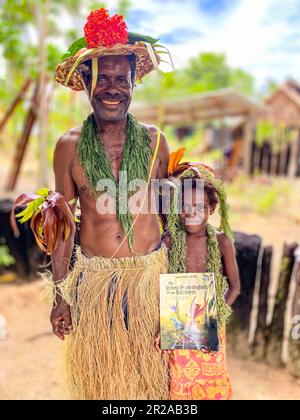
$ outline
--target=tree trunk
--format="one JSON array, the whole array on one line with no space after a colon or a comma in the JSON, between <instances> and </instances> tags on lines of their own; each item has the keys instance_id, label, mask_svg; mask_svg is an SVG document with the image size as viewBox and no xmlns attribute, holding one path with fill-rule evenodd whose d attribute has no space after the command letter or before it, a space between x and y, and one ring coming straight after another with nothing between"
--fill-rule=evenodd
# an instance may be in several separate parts
<instances>
[{"instance_id":1,"label":"tree trunk","mask_svg":"<svg viewBox=\"0 0 300 420\"><path fill-rule=\"evenodd\" d=\"M38 116L39 128L39 166L38 183L37 188L41 187L48 187L48 150L47 127L47 119L48 115L47 102L47 45L46 43L48 31L48 17L50 0L45 0L45 2L37 2L37 16L39 24L39 100L40 104Z\"/></svg>"},{"instance_id":2,"label":"tree trunk","mask_svg":"<svg viewBox=\"0 0 300 420\"><path fill-rule=\"evenodd\" d=\"M36 120L36 110L39 106L38 101L38 85L36 85L31 102L31 105L26 118L24 125L23 131L20 139L16 146L16 150L14 159L13 164L8 176L4 187L5 191L13 191L16 185L19 174L24 157L28 144L31 132L34 124Z\"/></svg>"},{"instance_id":3,"label":"tree trunk","mask_svg":"<svg viewBox=\"0 0 300 420\"><path fill-rule=\"evenodd\" d=\"M0 132L4 129L6 125L16 109L19 103L22 101L25 94L28 90L32 82L29 78L28 80L26 80L21 89L11 104L5 115L1 121L0 124Z\"/></svg>"}]
</instances>

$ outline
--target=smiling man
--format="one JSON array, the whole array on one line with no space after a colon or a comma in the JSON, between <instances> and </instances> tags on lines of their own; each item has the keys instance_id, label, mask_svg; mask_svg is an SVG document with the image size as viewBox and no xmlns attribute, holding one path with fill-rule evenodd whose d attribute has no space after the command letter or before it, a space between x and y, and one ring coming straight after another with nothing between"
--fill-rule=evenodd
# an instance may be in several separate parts
<instances>
[{"instance_id":1,"label":"smiling man","mask_svg":"<svg viewBox=\"0 0 300 420\"><path fill-rule=\"evenodd\" d=\"M54 333L64 341L66 337L67 355L67 367L71 396L76 399L168 399L167 361L155 352L153 342L159 327L159 274L167 272L167 251L162 244L158 216L147 209L134 214L128 206L121 212L121 202L124 198L124 187L137 180L142 180L146 186L144 194L148 199L154 196L150 180L166 178L169 158L168 146L165 138L156 127L141 124L128 112L135 82L157 66L160 57L155 53L154 39L128 33L126 25L121 16L109 16L107 10L101 9L91 13L85 26L85 38L72 45L56 72L56 81L77 91L85 89L94 111L81 126L70 130L58 140L54 155L54 165L56 188L72 206L73 213L79 197L81 214L80 243L73 268L68 269L74 244L74 233L65 241L61 241L51 255L56 295L51 318ZM104 194L115 200L114 211L103 212L98 204ZM100 191L103 181L112 186L111 190ZM120 170L126 179L121 182Z\"/></svg>"}]
</instances>

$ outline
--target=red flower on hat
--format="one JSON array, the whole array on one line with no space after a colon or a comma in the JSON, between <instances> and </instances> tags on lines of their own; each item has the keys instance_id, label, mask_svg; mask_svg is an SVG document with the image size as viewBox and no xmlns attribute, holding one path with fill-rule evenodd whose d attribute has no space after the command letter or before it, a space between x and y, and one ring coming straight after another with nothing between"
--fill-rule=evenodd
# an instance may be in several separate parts
<instances>
[{"instance_id":1,"label":"red flower on hat","mask_svg":"<svg viewBox=\"0 0 300 420\"><path fill-rule=\"evenodd\" d=\"M101 46L107 47L111 47L117 44L126 44L128 41L128 29L123 16L117 15L109 16L109 12L103 8L91 12L84 27L84 31L86 42L88 48L97 48Z\"/></svg>"}]
</instances>

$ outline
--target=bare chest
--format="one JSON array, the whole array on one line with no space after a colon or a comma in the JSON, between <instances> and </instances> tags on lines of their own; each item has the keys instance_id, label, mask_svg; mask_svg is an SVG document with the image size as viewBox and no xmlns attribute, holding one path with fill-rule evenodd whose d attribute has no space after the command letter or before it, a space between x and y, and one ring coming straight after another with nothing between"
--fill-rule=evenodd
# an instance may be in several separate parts
<instances>
[{"instance_id":1,"label":"bare chest","mask_svg":"<svg viewBox=\"0 0 300 420\"><path fill-rule=\"evenodd\" d=\"M89 185L89 181L85 175L85 171L79 159L78 155L77 153L73 161L72 172L72 177L76 185L76 188L79 196L82 200L95 199L92 193ZM108 161L113 175L117 182L119 181L120 170L124 169L123 164L123 148L120 144L116 146L107 148L106 151ZM155 180L159 164L158 158L154 163L151 178ZM102 180L102 174L99 174L99 181ZM150 189L151 191L151 184Z\"/></svg>"},{"instance_id":2,"label":"bare chest","mask_svg":"<svg viewBox=\"0 0 300 420\"><path fill-rule=\"evenodd\" d=\"M124 144L119 142L120 143L106 145L104 146L105 152L106 157L109 163L112 173L114 177L118 182L119 178L119 174L122 169L123 164Z\"/></svg>"},{"instance_id":3,"label":"bare chest","mask_svg":"<svg viewBox=\"0 0 300 420\"><path fill-rule=\"evenodd\" d=\"M195 273L200 272L207 272L206 266L207 258L207 239L206 237L195 240L188 237L187 240L187 271Z\"/></svg>"}]
</instances>

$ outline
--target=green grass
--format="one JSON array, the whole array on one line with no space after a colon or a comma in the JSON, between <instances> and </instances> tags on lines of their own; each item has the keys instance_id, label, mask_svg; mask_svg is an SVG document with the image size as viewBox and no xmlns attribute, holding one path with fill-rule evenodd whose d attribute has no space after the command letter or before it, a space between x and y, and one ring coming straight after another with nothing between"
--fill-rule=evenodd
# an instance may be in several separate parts
<instances>
[{"instance_id":1,"label":"green grass","mask_svg":"<svg viewBox=\"0 0 300 420\"><path fill-rule=\"evenodd\" d=\"M281 178L270 178L256 177L252 179L245 176L241 176L233 180L235 181L227 186L227 191L229 202L234 201L237 207L242 211L247 211L256 213L263 216L271 214L283 208L289 200L291 195L291 190L289 180Z\"/></svg>"},{"instance_id":2,"label":"green grass","mask_svg":"<svg viewBox=\"0 0 300 420\"><path fill-rule=\"evenodd\" d=\"M0 245L0 268L3 267L8 267L12 265L15 261L13 257L10 255L8 247L5 245Z\"/></svg>"}]
</instances>

